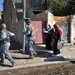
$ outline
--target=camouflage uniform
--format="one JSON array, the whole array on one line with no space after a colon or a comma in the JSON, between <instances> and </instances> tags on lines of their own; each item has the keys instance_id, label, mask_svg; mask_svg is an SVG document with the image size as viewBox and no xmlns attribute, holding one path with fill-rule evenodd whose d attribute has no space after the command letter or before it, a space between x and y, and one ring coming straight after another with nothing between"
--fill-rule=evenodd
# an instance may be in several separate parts
<instances>
[{"instance_id":1,"label":"camouflage uniform","mask_svg":"<svg viewBox=\"0 0 75 75\"><path fill-rule=\"evenodd\" d=\"M28 44L26 45L28 46L27 49L29 52L30 57L33 58L34 56L34 52L33 45L35 38L35 36L32 36L31 33L32 29L32 25L30 24L28 25L26 25L26 30L23 31L23 34L27 35ZM30 23L32 21L30 19L26 19L25 21Z\"/></svg>"},{"instance_id":2,"label":"camouflage uniform","mask_svg":"<svg viewBox=\"0 0 75 75\"><path fill-rule=\"evenodd\" d=\"M3 28L1 31L1 34L0 41L2 41L1 48L0 46L1 56L1 61L4 61L5 58L6 57L13 65L14 61L14 60L11 56L8 50L9 50L10 44L10 36L14 36L15 34L7 30L5 29L7 28ZM4 55L3 56L3 54L4 54ZM4 56L5 54L5 57Z\"/></svg>"}]
</instances>

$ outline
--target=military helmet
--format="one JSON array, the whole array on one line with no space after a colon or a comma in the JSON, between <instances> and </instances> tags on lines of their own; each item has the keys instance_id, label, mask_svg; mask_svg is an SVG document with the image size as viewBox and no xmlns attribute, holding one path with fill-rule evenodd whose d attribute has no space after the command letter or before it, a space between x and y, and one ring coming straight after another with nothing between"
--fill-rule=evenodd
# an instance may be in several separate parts
<instances>
[{"instance_id":1,"label":"military helmet","mask_svg":"<svg viewBox=\"0 0 75 75\"><path fill-rule=\"evenodd\" d=\"M24 18L25 22L29 22L30 24L31 20L30 18L26 18L25 20Z\"/></svg>"},{"instance_id":2,"label":"military helmet","mask_svg":"<svg viewBox=\"0 0 75 75\"><path fill-rule=\"evenodd\" d=\"M2 23L2 29L6 29L7 28L5 23Z\"/></svg>"}]
</instances>

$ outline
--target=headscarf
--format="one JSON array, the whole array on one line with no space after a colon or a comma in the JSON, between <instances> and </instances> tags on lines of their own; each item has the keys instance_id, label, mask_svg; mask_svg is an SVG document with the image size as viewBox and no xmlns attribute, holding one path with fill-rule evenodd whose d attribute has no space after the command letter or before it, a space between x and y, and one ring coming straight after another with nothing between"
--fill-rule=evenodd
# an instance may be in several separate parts
<instances>
[{"instance_id":1,"label":"headscarf","mask_svg":"<svg viewBox=\"0 0 75 75\"><path fill-rule=\"evenodd\" d=\"M53 25L52 24L48 24L48 31L50 31L53 27Z\"/></svg>"},{"instance_id":2,"label":"headscarf","mask_svg":"<svg viewBox=\"0 0 75 75\"><path fill-rule=\"evenodd\" d=\"M58 31L60 36L62 36L62 32L58 24L54 24L55 32Z\"/></svg>"},{"instance_id":3,"label":"headscarf","mask_svg":"<svg viewBox=\"0 0 75 75\"><path fill-rule=\"evenodd\" d=\"M53 39L58 39L59 40L62 35L62 33L61 29L60 29L58 24L54 24L54 28L55 30L54 34Z\"/></svg>"}]
</instances>

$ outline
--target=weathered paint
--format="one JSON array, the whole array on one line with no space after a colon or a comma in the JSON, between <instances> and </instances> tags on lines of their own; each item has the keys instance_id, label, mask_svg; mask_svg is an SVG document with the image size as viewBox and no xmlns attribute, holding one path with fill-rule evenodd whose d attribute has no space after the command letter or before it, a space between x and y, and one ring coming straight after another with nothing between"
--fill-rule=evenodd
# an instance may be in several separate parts
<instances>
[{"instance_id":1,"label":"weathered paint","mask_svg":"<svg viewBox=\"0 0 75 75\"><path fill-rule=\"evenodd\" d=\"M45 35L43 33L42 29L46 27L46 22L44 21L32 21L32 25L35 27L36 31L36 36L35 34L36 39L35 40L35 44L44 43L45 43Z\"/></svg>"}]
</instances>

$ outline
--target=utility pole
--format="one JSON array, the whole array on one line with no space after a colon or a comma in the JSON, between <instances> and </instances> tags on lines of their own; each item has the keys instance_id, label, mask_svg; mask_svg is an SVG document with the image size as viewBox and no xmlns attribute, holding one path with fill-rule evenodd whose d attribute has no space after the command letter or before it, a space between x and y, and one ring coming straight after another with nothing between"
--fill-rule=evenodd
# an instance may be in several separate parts
<instances>
[{"instance_id":1,"label":"utility pole","mask_svg":"<svg viewBox=\"0 0 75 75\"><path fill-rule=\"evenodd\" d=\"M23 30L24 30L26 26L25 25L25 21L24 20L26 17L26 0L22 0L23 8ZM23 35L23 46L22 53L25 53L25 49L26 41L26 37L27 36Z\"/></svg>"}]
</instances>

